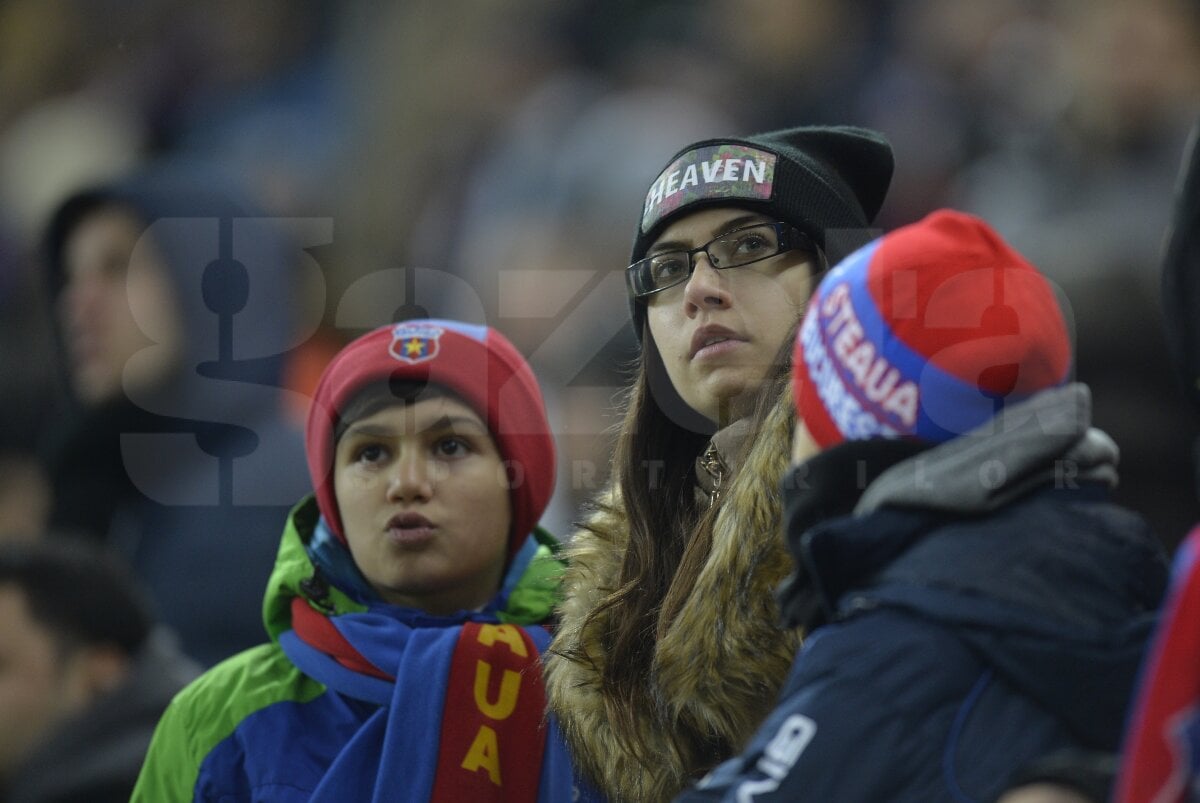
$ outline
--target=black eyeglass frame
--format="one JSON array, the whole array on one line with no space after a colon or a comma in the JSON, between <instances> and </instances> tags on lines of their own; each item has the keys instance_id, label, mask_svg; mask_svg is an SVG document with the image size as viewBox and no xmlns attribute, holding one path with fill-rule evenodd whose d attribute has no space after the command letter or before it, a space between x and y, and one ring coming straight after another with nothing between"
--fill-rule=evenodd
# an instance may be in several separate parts
<instances>
[{"instance_id":1,"label":"black eyeglass frame","mask_svg":"<svg viewBox=\"0 0 1200 803\"><path fill-rule=\"evenodd\" d=\"M630 265L626 270L626 285L631 297L640 301L685 282L691 277L695 270L695 255L702 252L707 256L711 265L718 271L742 267L774 257L786 252L797 250L809 252L821 260L821 252L811 238L790 224L782 222L764 222L743 226L725 233L691 250L665 251L644 258ZM735 264L722 264L707 250L715 244L747 230L767 227L773 229L776 235L777 251ZM651 284L640 277L649 271L654 261L668 255L686 255L689 267L687 273L679 277L677 281L648 290L640 289Z\"/></svg>"}]
</instances>

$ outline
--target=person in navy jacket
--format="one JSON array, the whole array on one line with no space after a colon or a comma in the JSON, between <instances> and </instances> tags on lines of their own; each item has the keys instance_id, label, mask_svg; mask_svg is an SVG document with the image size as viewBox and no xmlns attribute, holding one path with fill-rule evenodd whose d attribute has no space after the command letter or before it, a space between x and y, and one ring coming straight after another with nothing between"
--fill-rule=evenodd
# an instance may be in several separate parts
<instances>
[{"instance_id":1,"label":"person in navy jacket","mask_svg":"<svg viewBox=\"0 0 1200 803\"><path fill-rule=\"evenodd\" d=\"M886 235L849 256L823 280L796 337L794 387L799 421L793 449L794 470L784 480L785 528L796 571L779 591L784 620L807 633L777 705L740 756L720 765L680 801L995 801L1021 769L1060 750L1116 750L1134 678L1167 579L1164 552L1139 515L1110 503L1118 453L1112 439L1090 426L1090 390L1070 381L1071 349L1064 318L1047 280L978 218L943 209Z\"/></svg>"}]
</instances>

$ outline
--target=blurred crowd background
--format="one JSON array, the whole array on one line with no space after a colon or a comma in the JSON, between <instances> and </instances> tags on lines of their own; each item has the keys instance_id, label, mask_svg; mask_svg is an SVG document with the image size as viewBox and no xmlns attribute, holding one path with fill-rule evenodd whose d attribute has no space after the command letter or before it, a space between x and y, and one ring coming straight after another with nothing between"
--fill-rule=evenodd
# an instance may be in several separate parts
<instances>
[{"instance_id":1,"label":"blurred crowd background","mask_svg":"<svg viewBox=\"0 0 1200 803\"><path fill-rule=\"evenodd\" d=\"M1200 4L1191 0L422 0L391 3L318 0L0 0L0 532L35 532L47 505L37 472L37 447L55 427L63 388L48 317L41 243L49 214L72 191L153 164L186 163L238 182L271 217L307 220L307 269L295 275L298 326L286 380L301 400L334 348L375 325L420 314L488 322L508 334L530 359L545 386L562 454L558 491L548 524L563 534L607 474L608 429L633 350L622 275L647 183L679 147L696 139L812 123L849 123L878 128L894 143L898 171L878 226L884 231L946 204L980 214L1061 286L1075 321L1079 377L1094 389L1097 421L1122 447L1121 500L1144 513L1170 546L1200 517L1192 461L1197 428L1178 391L1162 338L1158 261L1183 145L1200 111ZM280 415L302 416L294 403Z\"/></svg>"}]
</instances>

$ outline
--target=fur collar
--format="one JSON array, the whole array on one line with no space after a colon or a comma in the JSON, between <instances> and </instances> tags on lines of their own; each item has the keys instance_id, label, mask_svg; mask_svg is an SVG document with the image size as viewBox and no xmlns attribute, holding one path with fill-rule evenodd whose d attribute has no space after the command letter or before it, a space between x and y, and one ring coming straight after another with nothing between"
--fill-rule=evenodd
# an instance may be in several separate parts
<instances>
[{"instance_id":1,"label":"fur collar","mask_svg":"<svg viewBox=\"0 0 1200 803\"><path fill-rule=\"evenodd\" d=\"M672 626L656 646L649 695L659 704L638 716L638 734L649 749L644 765L629 747L635 735L618 731L598 678L603 656L596 628L583 629L584 620L616 585L629 532L619 497L611 488L598 499L598 510L569 543L558 634L545 661L549 700L580 766L613 800L647 802L668 800L733 752L740 750L769 711L788 672L799 643L799 632L781 630L774 590L792 568L782 536L780 482L788 463L793 414L790 392L781 397L745 456L740 472L721 501L710 556L690 596ZM562 656L583 646L598 665L578 663Z\"/></svg>"}]
</instances>

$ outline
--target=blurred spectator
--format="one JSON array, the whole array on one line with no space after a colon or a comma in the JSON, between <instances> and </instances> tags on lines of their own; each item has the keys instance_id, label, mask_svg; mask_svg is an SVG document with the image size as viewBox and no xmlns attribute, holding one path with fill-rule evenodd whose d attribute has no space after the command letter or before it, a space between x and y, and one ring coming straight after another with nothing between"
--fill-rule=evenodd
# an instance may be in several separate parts
<instances>
[{"instance_id":1,"label":"blurred spectator","mask_svg":"<svg viewBox=\"0 0 1200 803\"><path fill-rule=\"evenodd\" d=\"M475 158L491 133L509 117L515 105L560 59L562 42L550 34L553 4L544 0L474 0L467 15L459 4L423 0L383 6L361 4L347 7L339 53L348 63L345 84L351 118L344 147L345 162L339 166L337 257L329 272L333 297L340 301L355 282L375 272L414 265L413 238L438 243L438 234L454 235L464 183L470 179ZM387 322L344 310L336 325L363 331ZM393 308L407 304L403 292L388 298ZM444 268L444 264L417 263L423 267Z\"/></svg>"},{"instance_id":2,"label":"blurred spectator","mask_svg":"<svg viewBox=\"0 0 1200 803\"><path fill-rule=\"evenodd\" d=\"M1111 434L1121 449L1122 483L1115 498L1145 514L1172 547L1198 514L1188 481L1189 449L1197 428L1178 395L1167 355L1158 290L1159 255L1180 151L1200 103L1200 9L1185 0L1155 0L1134 5L1116 0L1083 3L1069 0L1050 4L1008 4L1010 13L977 42L968 71L979 109L977 153L958 169L949 201L984 217L1064 290L1073 313L1078 356L1077 377L1095 391L1095 424Z\"/></svg>"},{"instance_id":3,"label":"blurred spectator","mask_svg":"<svg viewBox=\"0 0 1200 803\"><path fill-rule=\"evenodd\" d=\"M162 104L154 121L161 144L171 151L220 163L252 192L259 203L279 215L307 215L327 206L336 183L333 169L346 133L347 101L342 72L333 57L330 41L338 29L335 5L325 0L263 0L250 4L233 0L219 0L199 6L185 3L172 23L172 36L188 55L181 76L192 66L192 78L171 103Z\"/></svg>"},{"instance_id":4,"label":"blurred spectator","mask_svg":"<svg viewBox=\"0 0 1200 803\"><path fill-rule=\"evenodd\" d=\"M49 224L46 242L49 294L73 406L55 425L47 448L49 473L55 496L51 525L89 533L125 556L156 602L166 623L179 632L185 651L206 665L258 642L261 589L273 562L276 533L292 504L306 487L301 435L284 415L285 392L279 388L285 353L295 342L289 267L297 258L274 224L201 175L174 168L82 192L64 201Z\"/></svg>"},{"instance_id":5,"label":"blurred spectator","mask_svg":"<svg viewBox=\"0 0 1200 803\"><path fill-rule=\"evenodd\" d=\"M196 675L198 668L182 657L169 634L155 629L151 611L131 578L119 563L90 544L45 539L33 544L0 544L0 797L8 803L104 803L128 800L158 719L175 693Z\"/></svg>"},{"instance_id":6,"label":"blurred spectator","mask_svg":"<svg viewBox=\"0 0 1200 803\"><path fill-rule=\"evenodd\" d=\"M856 112L857 98L865 80L879 80L873 73L878 55L888 52L874 39L889 19L876 2L843 3L838 0L758 0L750 4L736 0L710 0L683 18L694 16L694 43L704 54L702 75L718 80L723 91L713 95L727 112L743 117L750 130L762 130L795 124L796 120L815 123L841 123L850 121Z\"/></svg>"}]
</instances>

